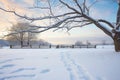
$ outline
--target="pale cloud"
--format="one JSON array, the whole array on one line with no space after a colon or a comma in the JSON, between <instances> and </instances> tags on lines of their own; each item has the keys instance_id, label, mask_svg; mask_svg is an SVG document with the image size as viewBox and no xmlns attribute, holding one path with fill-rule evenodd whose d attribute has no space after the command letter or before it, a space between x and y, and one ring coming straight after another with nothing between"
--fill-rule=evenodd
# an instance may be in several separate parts
<instances>
[{"instance_id":1,"label":"pale cloud","mask_svg":"<svg viewBox=\"0 0 120 80\"><path fill-rule=\"evenodd\" d=\"M0 0L0 3L3 5L0 5L2 7L6 9L12 10L10 9L20 8L20 7L16 2L15 4L15 0Z\"/></svg>"},{"instance_id":2,"label":"pale cloud","mask_svg":"<svg viewBox=\"0 0 120 80\"><path fill-rule=\"evenodd\" d=\"M13 3L7 0L0 0L1 5L5 8L9 8L7 7L11 6L9 5Z\"/></svg>"},{"instance_id":3,"label":"pale cloud","mask_svg":"<svg viewBox=\"0 0 120 80\"><path fill-rule=\"evenodd\" d=\"M36 0L24 0L22 1L29 5L33 5L35 1Z\"/></svg>"},{"instance_id":4,"label":"pale cloud","mask_svg":"<svg viewBox=\"0 0 120 80\"><path fill-rule=\"evenodd\" d=\"M10 27L11 27L13 23L15 24L19 18L13 14L12 13L8 13L1 10L0 11L0 36L8 31ZM16 12L20 14L24 14L28 12L29 13L31 12L29 12L19 4L14 1L16 0L0 0L0 7L1 7L8 10L15 10Z\"/></svg>"},{"instance_id":5,"label":"pale cloud","mask_svg":"<svg viewBox=\"0 0 120 80\"><path fill-rule=\"evenodd\" d=\"M33 13L34 12L32 12L28 9L27 9L26 5L29 6L26 4L31 4L35 1L33 0L24 0L21 2L18 1L17 3L17 0L0 0L1 5L0 6L1 7L8 10L13 10L17 12L18 13L23 15L24 14L28 14L29 15Z\"/></svg>"},{"instance_id":6,"label":"pale cloud","mask_svg":"<svg viewBox=\"0 0 120 80\"><path fill-rule=\"evenodd\" d=\"M19 1L17 2L17 0L0 0L0 7L4 8L5 9L14 11L19 14L18 14L23 15L23 16L26 15L30 17L35 17L36 15L35 16L33 16L33 14L36 14L36 11L33 11L29 9L26 6L23 6L27 4L32 4L34 2L34 0L23 0L23 1L21 0L22 2L20 2ZM5 16L4 17L9 17L9 20L11 20L11 19L16 19L16 16L11 14L11 13L8 13L8 15L5 14ZM1 16L2 14L0 14ZM3 12L0 12L3 13ZM37 15L38 15L38 14ZM10 18L11 17L11 18Z\"/></svg>"}]
</instances>

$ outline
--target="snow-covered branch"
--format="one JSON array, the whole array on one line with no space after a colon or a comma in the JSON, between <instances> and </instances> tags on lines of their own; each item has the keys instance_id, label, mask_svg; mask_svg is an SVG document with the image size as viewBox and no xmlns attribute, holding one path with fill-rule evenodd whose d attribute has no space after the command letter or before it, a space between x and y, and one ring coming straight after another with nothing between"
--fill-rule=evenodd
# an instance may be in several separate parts
<instances>
[{"instance_id":1,"label":"snow-covered branch","mask_svg":"<svg viewBox=\"0 0 120 80\"><path fill-rule=\"evenodd\" d=\"M69 31L74 28L81 27L92 24L92 22L87 22L89 23L85 23L81 25L77 25L69 28L68 26L67 30Z\"/></svg>"},{"instance_id":2,"label":"snow-covered branch","mask_svg":"<svg viewBox=\"0 0 120 80\"><path fill-rule=\"evenodd\" d=\"M37 20L41 20L46 19L55 18L62 17L70 15L75 14L75 12L71 12L62 14L61 15L53 16L47 16L34 18L29 17L25 15L24 16L19 14L14 11L12 11L6 10L0 7L0 10L2 10L6 12L12 13L21 18L22 18L33 21Z\"/></svg>"},{"instance_id":3,"label":"snow-covered branch","mask_svg":"<svg viewBox=\"0 0 120 80\"><path fill-rule=\"evenodd\" d=\"M62 27L58 27L61 25L66 21L70 19L74 19L82 16L72 16L74 17L69 17L62 20L50 26L38 26L30 25L31 28L30 29L26 29L20 30L10 33L4 36L8 36L20 33L28 32L35 33L40 33L46 31L50 29L59 28L64 28ZM35 28L32 28L33 27ZM38 30L39 29L41 30Z\"/></svg>"},{"instance_id":4,"label":"snow-covered branch","mask_svg":"<svg viewBox=\"0 0 120 80\"><path fill-rule=\"evenodd\" d=\"M98 22L102 22L108 25L110 26L108 27L114 28L114 26L109 22L105 20L101 19L99 19Z\"/></svg>"}]
</instances>

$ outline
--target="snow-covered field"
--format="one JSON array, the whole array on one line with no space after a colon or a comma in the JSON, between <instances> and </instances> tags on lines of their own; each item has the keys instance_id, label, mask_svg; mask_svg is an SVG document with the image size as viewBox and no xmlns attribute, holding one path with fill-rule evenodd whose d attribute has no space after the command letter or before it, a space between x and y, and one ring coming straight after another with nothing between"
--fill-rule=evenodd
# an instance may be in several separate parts
<instances>
[{"instance_id":1,"label":"snow-covered field","mask_svg":"<svg viewBox=\"0 0 120 80\"><path fill-rule=\"evenodd\" d=\"M96 49L0 49L0 80L120 80L120 54L116 53L113 48L98 48Z\"/></svg>"}]
</instances>

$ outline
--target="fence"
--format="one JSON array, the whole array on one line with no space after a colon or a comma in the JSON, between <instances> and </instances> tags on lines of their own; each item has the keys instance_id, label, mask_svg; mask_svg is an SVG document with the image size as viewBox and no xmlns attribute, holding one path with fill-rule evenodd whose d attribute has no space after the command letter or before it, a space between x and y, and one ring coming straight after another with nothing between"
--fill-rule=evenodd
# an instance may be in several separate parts
<instances>
[{"instance_id":1,"label":"fence","mask_svg":"<svg viewBox=\"0 0 120 80\"><path fill-rule=\"evenodd\" d=\"M20 48L25 49L30 49L28 48L35 49L42 49L55 48L57 49L62 48L96 48L96 45L83 45L79 46L73 45L38 45L40 46L35 45L23 46L22 47L20 46L10 45L10 48L13 49L22 49Z\"/></svg>"}]
</instances>

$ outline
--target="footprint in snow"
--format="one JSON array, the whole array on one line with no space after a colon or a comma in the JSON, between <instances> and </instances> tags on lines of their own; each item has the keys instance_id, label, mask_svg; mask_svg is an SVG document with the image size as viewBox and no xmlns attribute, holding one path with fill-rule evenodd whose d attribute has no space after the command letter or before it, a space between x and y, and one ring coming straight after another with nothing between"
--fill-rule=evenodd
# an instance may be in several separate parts
<instances>
[{"instance_id":1,"label":"footprint in snow","mask_svg":"<svg viewBox=\"0 0 120 80\"><path fill-rule=\"evenodd\" d=\"M43 57L44 59L48 59L48 57Z\"/></svg>"},{"instance_id":2,"label":"footprint in snow","mask_svg":"<svg viewBox=\"0 0 120 80\"><path fill-rule=\"evenodd\" d=\"M12 67L16 65L13 64L6 64L8 65L4 65L0 67L0 69L2 69Z\"/></svg>"},{"instance_id":3,"label":"footprint in snow","mask_svg":"<svg viewBox=\"0 0 120 80\"><path fill-rule=\"evenodd\" d=\"M20 68L10 73L17 73L22 71L26 71L35 70L37 68Z\"/></svg>"},{"instance_id":4,"label":"footprint in snow","mask_svg":"<svg viewBox=\"0 0 120 80\"><path fill-rule=\"evenodd\" d=\"M35 77L35 74L28 74L26 75L19 75L11 76L0 78L0 80L5 80L12 79L16 78L14 79L17 80L18 77L18 79L21 78L25 78L29 77L27 78L34 77Z\"/></svg>"},{"instance_id":5,"label":"footprint in snow","mask_svg":"<svg viewBox=\"0 0 120 80\"><path fill-rule=\"evenodd\" d=\"M46 73L50 72L50 69L45 69L40 72L40 73L44 74L42 73Z\"/></svg>"},{"instance_id":6,"label":"footprint in snow","mask_svg":"<svg viewBox=\"0 0 120 80\"><path fill-rule=\"evenodd\" d=\"M16 58L12 59L8 59L3 61L0 61L0 65L1 64L9 62L18 60L22 60L24 58Z\"/></svg>"},{"instance_id":7,"label":"footprint in snow","mask_svg":"<svg viewBox=\"0 0 120 80\"><path fill-rule=\"evenodd\" d=\"M5 74L2 72L0 72L0 74Z\"/></svg>"}]
</instances>

